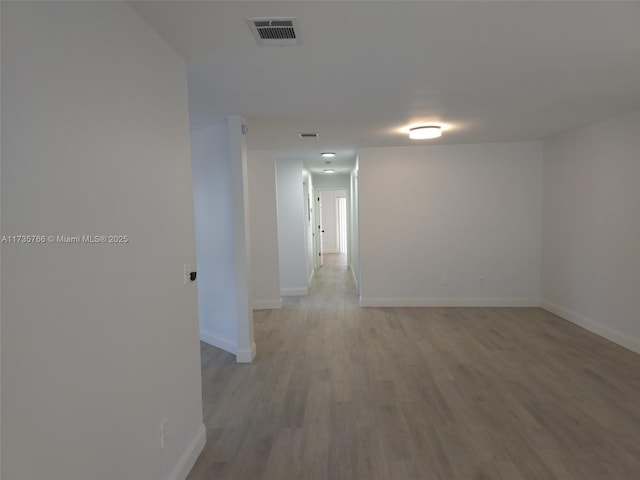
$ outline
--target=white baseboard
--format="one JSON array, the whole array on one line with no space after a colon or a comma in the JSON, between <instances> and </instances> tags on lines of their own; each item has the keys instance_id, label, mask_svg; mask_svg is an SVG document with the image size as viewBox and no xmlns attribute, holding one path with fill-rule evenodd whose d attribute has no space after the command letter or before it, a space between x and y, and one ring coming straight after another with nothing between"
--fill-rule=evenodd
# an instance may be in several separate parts
<instances>
[{"instance_id":1,"label":"white baseboard","mask_svg":"<svg viewBox=\"0 0 640 480\"><path fill-rule=\"evenodd\" d=\"M407 298L372 298L360 297L359 301L360 307L540 307L540 299L512 297L431 297L419 298L415 297Z\"/></svg>"},{"instance_id":2,"label":"white baseboard","mask_svg":"<svg viewBox=\"0 0 640 480\"><path fill-rule=\"evenodd\" d=\"M236 359L237 363L251 363L255 357L256 353L256 345L254 341L250 347L242 348L238 348L236 354Z\"/></svg>"},{"instance_id":3,"label":"white baseboard","mask_svg":"<svg viewBox=\"0 0 640 480\"><path fill-rule=\"evenodd\" d=\"M237 344L230 340L211 333L200 330L200 340L208 344L226 351L233 354L236 354L237 348Z\"/></svg>"},{"instance_id":4,"label":"white baseboard","mask_svg":"<svg viewBox=\"0 0 640 480\"><path fill-rule=\"evenodd\" d=\"M613 329L603 324L569 309L551 302L544 299L540 302L542 308L558 316L592 332L634 352L640 354L640 339L634 338Z\"/></svg>"},{"instance_id":5,"label":"white baseboard","mask_svg":"<svg viewBox=\"0 0 640 480\"><path fill-rule=\"evenodd\" d=\"M252 310L277 309L282 309L282 298L266 300L252 300Z\"/></svg>"},{"instance_id":6,"label":"white baseboard","mask_svg":"<svg viewBox=\"0 0 640 480\"><path fill-rule=\"evenodd\" d=\"M301 287L297 288L285 288L281 289L281 296L303 296L308 294L308 288L306 287Z\"/></svg>"},{"instance_id":7,"label":"white baseboard","mask_svg":"<svg viewBox=\"0 0 640 480\"><path fill-rule=\"evenodd\" d=\"M200 340L208 344L226 351L232 354L236 355L236 361L239 363L251 363L255 357L256 353L256 345L254 341L250 347L243 348L239 348L237 344L225 338L216 335L209 332L201 331L200 334Z\"/></svg>"},{"instance_id":8,"label":"white baseboard","mask_svg":"<svg viewBox=\"0 0 640 480\"><path fill-rule=\"evenodd\" d=\"M168 479L169 480L185 480L193 467L198 457L206 444L206 429L204 424L201 424L195 436L184 451L172 471Z\"/></svg>"}]
</instances>

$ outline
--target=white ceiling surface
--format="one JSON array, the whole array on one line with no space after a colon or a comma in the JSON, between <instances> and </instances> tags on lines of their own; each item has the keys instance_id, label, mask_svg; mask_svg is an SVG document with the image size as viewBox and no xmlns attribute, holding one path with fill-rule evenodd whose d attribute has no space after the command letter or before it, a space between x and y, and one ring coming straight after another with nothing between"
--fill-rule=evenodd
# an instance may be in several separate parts
<instances>
[{"instance_id":1,"label":"white ceiling surface","mask_svg":"<svg viewBox=\"0 0 640 480\"><path fill-rule=\"evenodd\" d=\"M128 2L183 57L188 60L189 102L193 130L230 115L244 115L249 121L248 148L275 150L279 156L303 156L308 166L316 162L319 169L326 168L318 153L329 150L339 154L334 163L351 162L358 147L538 140L640 107L640 2L508 2L300 1L294 2L260 1L181 1ZM251 33L245 17L295 16L303 46L260 47ZM442 139L413 142L399 130L413 123L445 123ZM301 131L317 131L321 136L315 140L300 140L296 133Z\"/></svg>"}]
</instances>

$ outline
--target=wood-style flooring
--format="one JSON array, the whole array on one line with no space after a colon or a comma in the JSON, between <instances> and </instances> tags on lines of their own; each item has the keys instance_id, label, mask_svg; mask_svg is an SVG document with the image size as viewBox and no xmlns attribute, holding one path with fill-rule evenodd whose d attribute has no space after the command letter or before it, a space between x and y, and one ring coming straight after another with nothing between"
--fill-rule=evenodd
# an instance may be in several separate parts
<instances>
[{"instance_id":1,"label":"wood-style flooring","mask_svg":"<svg viewBox=\"0 0 640 480\"><path fill-rule=\"evenodd\" d=\"M255 332L258 354L253 364L236 364L234 356L205 344L201 346L204 413L208 442L187 480L339 480L343 479L384 480L434 479L459 480L640 480L640 357L538 308L358 308L350 272L327 265L316 274L309 296L289 299L281 310L255 311Z\"/></svg>"}]
</instances>

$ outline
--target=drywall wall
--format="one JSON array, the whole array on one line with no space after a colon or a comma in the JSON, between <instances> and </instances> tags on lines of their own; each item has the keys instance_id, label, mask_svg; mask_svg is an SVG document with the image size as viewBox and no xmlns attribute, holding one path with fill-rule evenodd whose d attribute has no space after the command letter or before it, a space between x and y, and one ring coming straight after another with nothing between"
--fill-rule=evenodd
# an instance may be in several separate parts
<instances>
[{"instance_id":1,"label":"drywall wall","mask_svg":"<svg viewBox=\"0 0 640 480\"><path fill-rule=\"evenodd\" d=\"M184 478L206 440L202 416L196 285L183 283L183 264L195 262L185 63L123 2L2 2L2 232L6 235L54 235L47 243L2 245L2 479L7 480L102 480L125 479L151 480ZM65 242L54 236L106 235L106 243ZM160 425L166 420L167 433L163 449L160 438Z\"/></svg>"},{"instance_id":2,"label":"drywall wall","mask_svg":"<svg viewBox=\"0 0 640 480\"><path fill-rule=\"evenodd\" d=\"M232 198L234 248L233 252L236 294L237 330L238 334L236 356L238 362L248 363L252 361L256 354L256 346L254 341L253 318L253 313L251 305L251 295L250 274L251 270L249 210L247 167L247 154L245 138L247 128L242 116L231 116L227 118L231 192Z\"/></svg>"},{"instance_id":3,"label":"drywall wall","mask_svg":"<svg viewBox=\"0 0 640 480\"><path fill-rule=\"evenodd\" d=\"M543 243L543 307L567 319L640 353L640 323L638 319L637 300L640 283L640 190L637 183L640 178L640 162L637 157L640 150L640 110L632 113L582 128L547 141L544 145L544 212Z\"/></svg>"},{"instance_id":4,"label":"drywall wall","mask_svg":"<svg viewBox=\"0 0 640 480\"><path fill-rule=\"evenodd\" d=\"M233 217L227 122L225 121L191 133L191 143L198 282L198 298L201 340L235 354L237 349L237 318L234 253Z\"/></svg>"},{"instance_id":5,"label":"drywall wall","mask_svg":"<svg viewBox=\"0 0 640 480\"><path fill-rule=\"evenodd\" d=\"M250 256L245 252L246 238L244 220L249 214L245 212L244 185L242 167L243 162L241 148L231 149L232 144L242 142L234 132L241 127L234 116L224 121L191 133L191 142L198 282L198 292L201 340L236 355L239 362L251 361L255 351L253 340L248 267ZM242 331L246 339L242 339Z\"/></svg>"},{"instance_id":6,"label":"drywall wall","mask_svg":"<svg viewBox=\"0 0 640 480\"><path fill-rule=\"evenodd\" d=\"M0 277L0 361L2 357L1 349L2 325L1 314L2 310L1 303L2 294L1 281L1 274ZM2 380L1 371L2 373L1 362L0 364L0 432L2 431L1 412L2 412L1 403L2 394L1 390ZM1 480L2 476L2 452L1 439L2 435L0 433L0 480ZM2 14L1 3L0 6L0 40L2 36L1 30L2 18ZM1 218L1 194L0 196L0 236L2 235L2 231L1 227L2 223ZM2 115L1 100L0 102L0 132L2 131L1 122ZM1 67L1 61L0 64L0 93L1 91L1 80L2 76ZM0 273L2 268L1 257L1 247L0 250ZM1 147L1 137L0 140L0 154L2 150ZM0 186L1 184L1 172L0 174Z\"/></svg>"},{"instance_id":7,"label":"drywall wall","mask_svg":"<svg viewBox=\"0 0 640 480\"><path fill-rule=\"evenodd\" d=\"M542 182L542 148L540 142L526 143L376 148L360 149L359 156L360 295L363 306L405 305L538 305L540 296Z\"/></svg>"},{"instance_id":8,"label":"drywall wall","mask_svg":"<svg viewBox=\"0 0 640 480\"><path fill-rule=\"evenodd\" d=\"M254 309L281 308L279 270L278 236L277 225L277 208L275 159L273 151L265 151L249 150L248 155L248 173L250 224L252 305Z\"/></svg>"},{"instance_id":9,"label":"drywall wall","mask_svg":"<svg viewBox=\"0 0 640 480\"><path fill-rule=\"evenodd\" d=\"M304 205L302 160L293 158L277 158L276 161L278 230L280 286L282 296L306 295L308 278L306 262Z\"/></svg>"},{"instance_id":10,"label":"drywall wall","mask_svg":"<svg viewBox=\"0 0 640 480\"><path fill-rule=\"evenodd\" d=\"M349 217L349 240L348 263L355 282L358 295L360 294L359 288L360 278L360 252L359 225L359 196L358 175L359 161L356 159L356 165L350 176L349 205L350 214Z\"/></svg>"},{"instance_id":11,"label":"drywall wall","mask_svg":"<svg viewBox=\"0 0 640 480\"><path fill-rule=\"evenodd\" d=\"M350 174L313 174L313 180L314 188L319 189L343 189L348 190L350 187Z\"/></svg>"}]
</instances>

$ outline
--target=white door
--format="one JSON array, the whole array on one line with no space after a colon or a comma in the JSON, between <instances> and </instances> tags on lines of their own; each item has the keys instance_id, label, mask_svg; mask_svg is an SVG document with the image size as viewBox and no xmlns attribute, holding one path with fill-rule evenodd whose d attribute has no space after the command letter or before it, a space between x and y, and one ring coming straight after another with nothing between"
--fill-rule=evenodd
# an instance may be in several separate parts
<instances>
[{"instance_id":1,"label":"white door","mask_svg":"<svg viewBox=\"0 0 640 480\"><path fill-rule=\"evenodd\" d=\"M315 214L315 219L314 223L315 229L315 244L317 255L316 254L315 264L316 268L322 267L323 263L323 237L324 231L322 227L322 205L320 191L314 190L314 198L316 203Z\"/></svg>"},{"instance_id":2,"label":"white door","mask_svg":"<svg viewBox=\"0 0 640 480\"><path fill-rule=\"evenodd\" d=\"M347 236L347 214L346 197L336 197L336 219L337 241L337 251L341 254L347 254L347 247L348 243Z\"/></svg>"}]
</instances>

